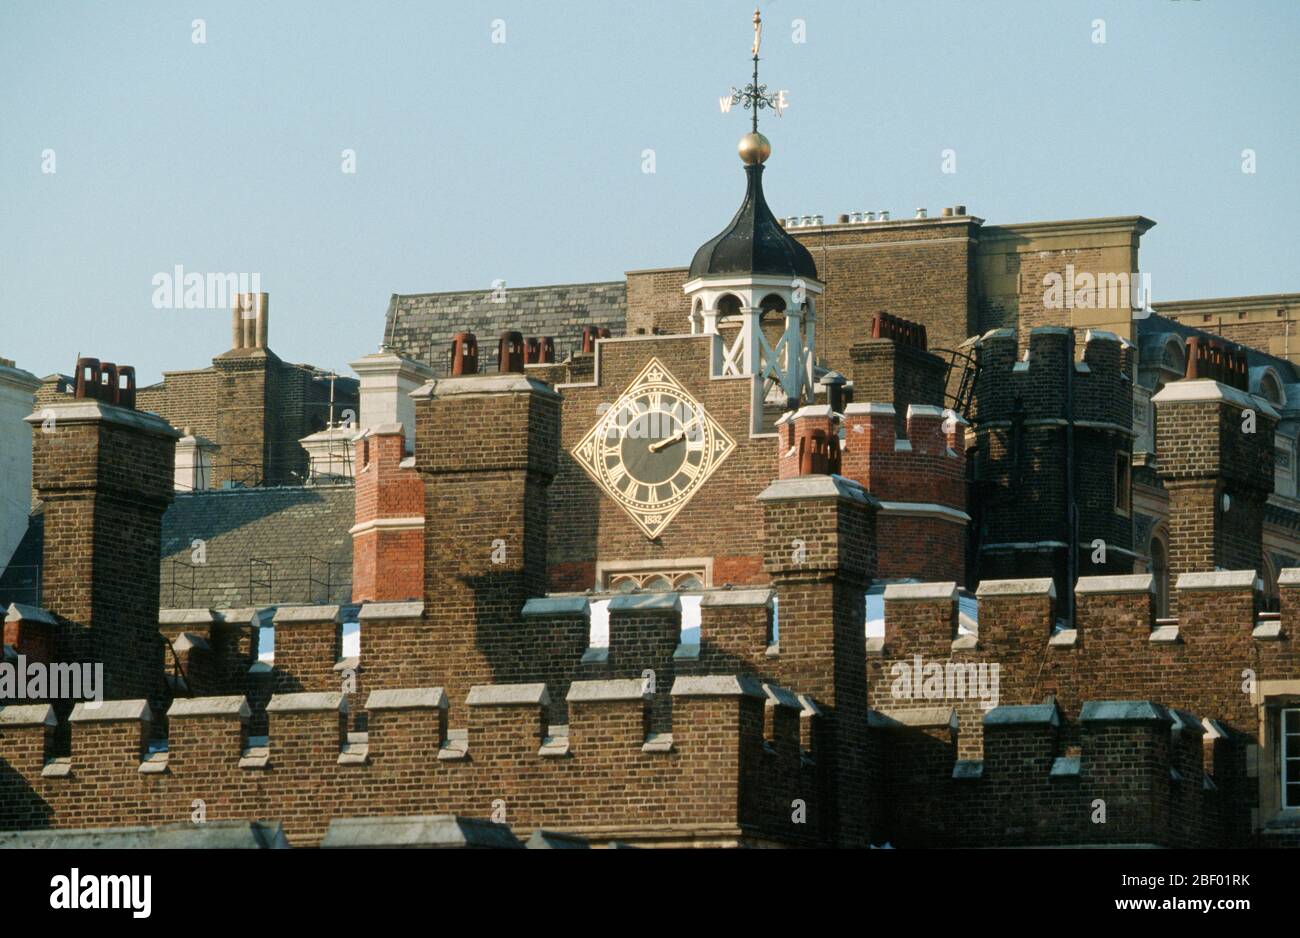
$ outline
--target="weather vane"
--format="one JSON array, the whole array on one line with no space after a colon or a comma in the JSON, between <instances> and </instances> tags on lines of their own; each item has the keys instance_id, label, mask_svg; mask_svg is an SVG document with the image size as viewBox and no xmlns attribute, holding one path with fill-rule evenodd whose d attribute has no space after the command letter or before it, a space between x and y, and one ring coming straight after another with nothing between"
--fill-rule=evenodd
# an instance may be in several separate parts
<instances>
[{"instance_id":1,"label":"weather vane","mask_svg":"<svg viewBox=\"0 0 1300 938\"><path fill-rule=\"evenodd\" d=\"M752 132L757 134L759 109L771 108L780 116L781 110L778 103L778 95L767 95L767 85L759 85L758 76L759 54L761 43L762 22L760 12L756 9L753 16L754 38L752 49L753 65L753 81L743 89L737 89L733 86L731 100L732 105L742 103L746 109L752 109Z\"/></svg>"}]
</instances>

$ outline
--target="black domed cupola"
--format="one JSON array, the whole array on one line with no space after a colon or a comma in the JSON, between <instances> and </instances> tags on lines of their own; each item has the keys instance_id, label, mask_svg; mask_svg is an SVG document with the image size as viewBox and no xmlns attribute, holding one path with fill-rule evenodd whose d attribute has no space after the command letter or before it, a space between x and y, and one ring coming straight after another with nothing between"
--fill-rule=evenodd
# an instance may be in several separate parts
<instances>
[{"instance_id":1,"label":"black domed cupola","mask_svg":"<svg viewBox=\"0 0 1300 938\"><path fill-rule=\"evenodd\" d=\"M719 275L751 274L818 279L817 269L811 253L781 226L766 203L762 187L763 162L770 153L770 145L764 135L752 133L741 139L739 149L747 177L746 193L742 205L724 230L697 250L690 266L689 279Z\"/></svg>"}]
</instances>

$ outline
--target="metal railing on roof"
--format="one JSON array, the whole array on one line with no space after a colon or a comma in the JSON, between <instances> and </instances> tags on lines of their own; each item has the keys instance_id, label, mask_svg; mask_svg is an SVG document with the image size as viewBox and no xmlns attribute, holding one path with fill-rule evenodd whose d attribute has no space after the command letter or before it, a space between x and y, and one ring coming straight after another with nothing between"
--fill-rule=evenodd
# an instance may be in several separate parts
<instances>
[{"instance_id":1,"label":"metal railing on roof","mask_svg":"<svg viewBox=\"0 0 1300 938\"><path fill-rule=\"evenodd\" d=\"M42 569L40 564L22 564L9 566L0 571L0 614L12 603L40 607L42 602Z\"/></svg>"},{"instance_id":2,"label":"metal railing on roof","mask_svg":"<svg viewBox=\"0 0 1300 938\"><path fill-rule=\"evenodd\" d=\"M280 558L251 558L246 561L197 564L172 557L164 566L160 595L161 604L174 608L251 606L284 603L315 603L348 602L351 597L351 562L328 560L309 555Z\"/></svg>"}]
</instances>

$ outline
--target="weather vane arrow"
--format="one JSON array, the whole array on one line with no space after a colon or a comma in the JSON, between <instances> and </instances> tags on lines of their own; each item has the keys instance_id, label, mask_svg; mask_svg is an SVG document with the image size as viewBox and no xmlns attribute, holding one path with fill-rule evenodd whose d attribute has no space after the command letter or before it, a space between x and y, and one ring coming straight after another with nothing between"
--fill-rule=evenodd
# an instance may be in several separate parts
<instances>
[{"instance_id":1,"label":"weather vane arrow","mask_svg":"<svg viewBox=\"0 0 1300 938\"><path fill-rule=\"evenodd\" d=\"M752 47L753 75L751 83L742 89L732 88L731 104L743 104L744 108L752 111L752 132L757 133L759 109L772 108L780 117L779 95L767 93L767 86L759 83L758 74L759 55L761 44L762 24L760 11L756 9L753 16L754 38Z\"/></svg>"}]
</instances>

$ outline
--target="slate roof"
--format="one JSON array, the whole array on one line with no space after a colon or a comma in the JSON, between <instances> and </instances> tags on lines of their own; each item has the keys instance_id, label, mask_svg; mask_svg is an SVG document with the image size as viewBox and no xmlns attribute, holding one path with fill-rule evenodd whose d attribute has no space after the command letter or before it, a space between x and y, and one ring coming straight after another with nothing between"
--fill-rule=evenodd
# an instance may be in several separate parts
<instances>
[{"instance_id":1,"label":"slate roof","mask_svg":"<svg viewBox=\"0 0 1300 938\"><path fill-rule=\"evenodd\" d=\"M1255 347L1237 342L1216 333L1197 328L1153 312L1147 316L1136 320L1140 339L1173 333L1185 338L1193 336L1201 336L1218 339L1229 345L1242 349L1246 352L1248 367L1270 366L1276 370L1284 383L1294 383L1300 380L1296 367L1288 360L1270 354Z\"/></svg>"},{"instance_id":2,"label":"slate roof","mask_svg":"<svg viewBox=\"0 0 1300 938\"><path fill-rule=\"evenodd\" d=\"M349 484L288 487L249 488L178 494L164 516L161 558L162 607L222 607L291 602L345 602L350 599L352 562L350 529L355 522L355 487ZM205 563L196 563L194 540L202 540Z\"/></svg>"},{"instance_id":3,"label":"slate roof","mask_svg":"<svg viewBox=\"0 0 1300 938\"><path fill-rule=\"evenodd\" d=\"M350 601L352 560L350 528L355 522L355 488L349 484L235 489L178 494L162 519L160 606L164 607L224 607L281 603ZM40 604L37 575L43 549L43 515L39 507L29 520L28 529L6 570L0 573L0 608L11 602ZM196 563L194 540L203 540L203 563Z\"/></svg>"},{"instance_id":4,"label":"slate roof","mask_svg":"<svg viewBox=\"0 0 1300 938\"><path fill-rule=\"evenodd\" d=\"M584 325L607 326L615 336L624 333L626 325L627 293L625 280L614 281L527 287L505 287L497 302L490 287L472 291L392 296L386 316L384 341L396 352L431 366L439 376L447 372L451 337L458 332L473 331L479 339L480 370L494 370L497 340L501 331L516 330L527 336L550 336L555 338L557 361L579 346Z\"/></svg>"}]
</instances>

